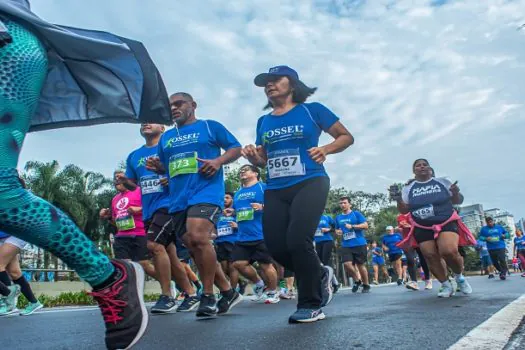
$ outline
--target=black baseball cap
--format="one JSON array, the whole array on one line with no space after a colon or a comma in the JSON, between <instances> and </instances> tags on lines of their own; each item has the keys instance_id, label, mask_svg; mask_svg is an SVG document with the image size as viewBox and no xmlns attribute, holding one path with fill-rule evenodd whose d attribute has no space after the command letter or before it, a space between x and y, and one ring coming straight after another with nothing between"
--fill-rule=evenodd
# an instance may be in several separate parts
<instances>
[{"instance_id":1,"label":"black baseball cap","mask_svg":"<svg viewBox=\"0 0 525 350\"><path fill-rule=\"evenodd\" d=\"M286 76L295 80L299 80L298 73L293 69L288 66L284 65L279 65L281 66L276 66L269 69L268 73L262 73L256 76L253 83L257 86L262 87L266 86L267 83L276 77Z\"/></svg>"}]
</instances>

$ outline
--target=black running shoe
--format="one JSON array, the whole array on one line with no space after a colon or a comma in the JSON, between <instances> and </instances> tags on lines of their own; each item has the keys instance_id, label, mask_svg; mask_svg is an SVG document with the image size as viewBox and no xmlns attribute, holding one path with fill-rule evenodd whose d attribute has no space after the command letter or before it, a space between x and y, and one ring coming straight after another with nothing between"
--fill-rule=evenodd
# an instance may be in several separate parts
<instances>
[{"instance_id":1,"label":"black running shoe","mask_svg":"<svg viewBox=\"0 0 525 350\"><path fill-rule=\"evenodd\" d=\"M177 308L177 304L175 299L169 296L164 295L160 295L159 299L158 300L155 305L151 308L151 312L155 314L163 314L176 312Z\"/></svg>"},{"instance_id":2,"label":"black running shoe","mask_svg":"<svg viewBox=\"0 0 525 350\"><path fill-rule=\"evenodd\" d=\"M403 280L402 279L398 279L397 281L397 285L399 286L403 284Z\"/></svg>"},{"instance_id":3,"label":"black running shoe","mask_svg":"<svg viewBox=\"0 0 525 350\"><path fill-rule=\"evenodd\" d=\"M213 294L209 295L205 294L202 294L201 297L200 304L196 314L197 317L205 318L214 317L216 316L218 311L217 306L217 302L215 297Z\"/></svg>"},{"instance_id":4,"label":"black running shoe","mask_svg":"<svg viewBox=\"0 0 525 350\"><path fill-rule=\"evenodd\" d=\"M488 279L494 279L495 278L494 274L489 274Z\"/></svg>"},{"instance_id":5,"label":"black running shoe","mask_svg":"<svg viewBox=\"0 0 525 350\"><path fill-rule=\"evenodd\" d=\"M500 273L499 277L501 281L502 280L506 280L506 274L504 273Z\"/></svg>"},{"instance_id":6,"label":"black running shoe","mask_svg":"<svg viewBox=\"0 0 525 350\"><path fill-rule=\"evenodd\" d=\"M322 266L323 272L321 279L321 297L322 295L321 307L328 305L331 301L333 297L333 288L332 284L334 275L333 269L329 266Z\"/></svg>"},{"instance_id":7,"label":"black running shoe","mask_svg":"<svg viewBox=\"0 0 525 350\"><path fill-rule=\"evenodd\" d=\"M242 295L246 294L245 293L246 288L247 284L247 283L239 281L238 286L239 284L239 293Z\"/></svg>"},{"instance_id":8,"label":"black running shoe","mask_svg":"<svg viewBox=\"0 0 525 350\"><path fill-rule=\"evenodd\" d=\"M219 300L217 304L218 310L218 314L220 315L228 313L231 309L243 300L243 296L239 293L236 291L230 291L227 296L223 295L222 296Z\"/></svg>"},{"instance_id":9,"label":"black running shoe","mask_svg":"<svg viewBox=\"0 0 525 350\"><path fill-rule=\"evenodd\" d=\"M190 312L194 310L199 306L200 302L200 297L196 296L189 296L187 295L177 309L177 312Z\"/></svg>"},{"instance_id":10,"label":"black running shoe","mask_svg":"<svg viewBox=\"0 0 525 350\"><path fill-rule=\"evenodd\" d=\"M136 263L119 260L112 260L112 263L115 267L117 274L115 282L105 288L97 290L93 290L90 294L97 302L103 316L106 328L106 335L105 340L107 348L111 350L120 349L129 349L136 344L145 332L148 322L148 315L143 298L144 292L144 272L141 266Z\"/></svg>"},{"instance_id":11,"label":"black running shoe","mask_svg":"<svg viewBox=\"0 0 525 350\"><path fill-rule=\"evenodd\" d=\"M364 285L363 283L362 291L360 292L365 293L370 293L371 289L370 285Z\"/></svg>"},{"instance_id":12,"label":"black running shoe","mask_svg":"<svg viewBox=\"0 0 525 350\"><path fill-rule=\"evenodd\" d=\"M360 287L362 283L361 281L356 281L358 282L354 282L352 289L352 292L355 293L359 290L359 286Z\"/></svg>"}]
</instances>

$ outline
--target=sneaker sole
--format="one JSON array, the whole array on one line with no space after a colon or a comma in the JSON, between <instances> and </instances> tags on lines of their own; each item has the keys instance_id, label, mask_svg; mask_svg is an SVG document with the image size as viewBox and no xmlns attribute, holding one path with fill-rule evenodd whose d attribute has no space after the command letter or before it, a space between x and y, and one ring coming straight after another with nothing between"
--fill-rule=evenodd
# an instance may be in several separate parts
<instances>
[{"instance_id":1,"label":"sneaker sole","mask_svg":"<svg viewBox=\"0 0 525 350\"><path fill-rule=\"evenodd\" d=\"M414 291L419 291L419 287L411 286L407 284L406 287L408 289Z\"/></svg>"},{"instance_id":2,"label":"sneaker sole","mask_svg":"<svg viewBox=\"0 0 525 350\"><path fill-rule=\"evenodd\" d=\"M20 311L20 310L16 308L12 310L11 311L0 314L0 317L5 316L9 316L14 315L21 312Z\"/></svg>"},{"instance_id":3,"label":"sneaker sole","mask_svg":"<svg viewBox=\"0 0 525 350\"><path fill-rule=\"evenodd\" d=\"M207 319L216 318L218 314L216 313L201 312L197 311L196 316L199 319Z\"/></svg>"},{"instance_id":4,"label":"sneaker sole","mask_svg":"<svg viewBox=\"0 0 525 350\"><path fill-rule=\"evenodd\" d=\"M174 306L170 308L165 310L157 309L151 309L151 313L154 314L169 314L177 312L177 309L178 305L174 305Z\"/></svg>"},{"instance_id":5,"label":"sneaker sole","mask_svg":"<svg viewBox=\"0 0 525 350\"><path fill-rule=\"evenodd\" d=\"M309 319L301 320L289 320L289 323L293 324L304 323L310 323L315 322L320 320L324 320L326 317L324 313L322 313L317 316L317 317Z\"/></svg>"},{"instance_id":6,"label":"sneaker sole","mask_svg":"<svg viewBox=\"0 0 525 350\"><path fill-rule=\"evenodd\" d=\"M264 303L268 305L273 304L275 304L279 303L279 300L275 300L271 301L269 300L265 300L265 301Z\"/></svg>"},{"instance_id":7,"label":"sneaker sole","mask_svg":"<svg viewBox=\"0 0 525 350\"><path fill-rule=\"evenodd\" d=\"M40 305L34 309L30 312L28 313L24 313L20 312L20 316L27 316L31 315L37 311L43 308L43 305Z\"/></svg>"},{"instance_id":8,"label":"sneaker sole","mask_svg":"<svg viewBox=\"0 0 525 350\"><path fill-rule=\"evenodd\" d=\"M123 349L118 350L127 350L132 348L140 339L144 334L148 324L149 318L149 314L148 314L144 300L144 285L145 277L143 268L139 264L134 262L130 262L133 268L136 275L136 285L140 307L142 312L142 320L141 325L137 334L131 343L127 347Z\"/></svg>"},{"instance_id":9,"label":"sneaker sole","mask_svg":"<svg viewBox=\"0 0 525 350\"><path fill-rule=\"evenodd\" d=\"M216 313L219 315L223 315L228 314L231 310L231 309L237 305L241 302L242 302L244 298L243 297L240 293L238 297L238 298L235 299L230 305L227 311L220 313Z\"/></svg>"}]
</instances>

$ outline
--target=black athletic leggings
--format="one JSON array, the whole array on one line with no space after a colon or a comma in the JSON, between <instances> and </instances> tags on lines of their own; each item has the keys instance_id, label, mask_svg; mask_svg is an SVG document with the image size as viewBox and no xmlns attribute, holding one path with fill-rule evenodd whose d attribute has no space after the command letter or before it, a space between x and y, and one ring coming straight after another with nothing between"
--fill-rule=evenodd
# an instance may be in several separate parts
<instances>
[{"instance_id":1,"label":"black athletic leggings","mask_svg":"<svg viewBox=\"0 0 525 350\"><path fill-rule=\"evenodd\" d=\"M502 248L500 249L489 250L489 254L495 268L501 273L507 274L508 268L506 258L506 248Z\"/></svg>"},{"instance_id":2,"label":"black athletic leggings","mask_svg":"<svg viewBox=\"0 0 525 350\"><path fill-rule=\"evenodd\" d=\"M334 245L333 241L329 240L331 241L325 241L319 242L315 244L315 249L320 260L322 264L328 266L332 266L332 253Z\"/></svg>"},{"instance_id":3,"label":"black athletic leggings","mask_svg":"<svg viewBox=\"0 0 525 350\"><path fill-rule=\"evenodd\" d=\"M407 260L407 269L411 280L417 282L418 278L417 277L417 266L415 263L416 252L418 254L420 261L421 266L424 272L425 280L430 280L430 274L428 266L424 258L420 249L416 248L415 250L413 249L406 250L405 253Z\"/></svg>"},{"instance_id":4,"label":"black athletic leggings","mask_svg":"<svg viewBox=\"0 0 525 350\"><path fill-rule=\"evenodd\" d=\"M430 280L431 278L431 276L430 271L424 256L422 253L420 248L416 248L416 251L419 257L420 264L423 270L425 278L425 280Z\"/></svg>"},{"instance_id":5,"label":"black athletic leggings","mask_svg":"<svg viewBox=\"0 0 525 350\"><path fill-rule=\"evenodd\" d=\"M274 259L285 268L294 272L297 281L298 297L298 308L318 309L321 304L321 279L323 271L321 264L313 245L313 238L325 206L330 184L329 177L316 177L282 189L265 191L265 204L263 218L263 229L266 246Z\"/></svg>"}]
</instances>

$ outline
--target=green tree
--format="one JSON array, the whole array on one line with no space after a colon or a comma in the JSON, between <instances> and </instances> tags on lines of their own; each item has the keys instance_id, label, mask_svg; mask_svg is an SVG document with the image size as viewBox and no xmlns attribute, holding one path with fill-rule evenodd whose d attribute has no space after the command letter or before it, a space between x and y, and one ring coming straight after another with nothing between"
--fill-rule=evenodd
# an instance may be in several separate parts
<instances>
[{"instance_id":1,"label":"green tree","mask_svg":"<svg viewBox=\"0 0 525 350\"><path fill-rule=\"evenodd\" d=\"M385 233L385 228L388 226L397 226L397 217L399 213L395 206L390 206L382 208L376 213L372 217L371 222L371 226L368 233L368 238L375 240L379 240L381 236Z\"/></svg>"}]
</instances>

